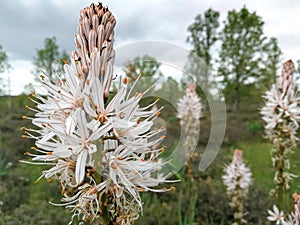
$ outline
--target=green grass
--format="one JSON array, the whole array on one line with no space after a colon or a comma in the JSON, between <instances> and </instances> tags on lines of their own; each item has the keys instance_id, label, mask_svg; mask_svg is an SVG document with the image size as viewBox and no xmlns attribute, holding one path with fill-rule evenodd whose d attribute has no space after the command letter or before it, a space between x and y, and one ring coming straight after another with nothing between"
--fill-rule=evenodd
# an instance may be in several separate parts
<instances>
[{"instance_id":1,"label":"green grass","mask_svg":"<svg viewBox=\"0 0 300 225\"><path fill-rule=\"evenodd\" d=\"M271 153L270 155L271 146L270 144L262 142L242 142L235 145L233 149L237 148L243 150L243 155L245 163L249 166L253 175L255 183L262 186L267 191L271 189L274 185L273 180L273 175L274 173L272 168Z\"/></svg>"}]
</instances>

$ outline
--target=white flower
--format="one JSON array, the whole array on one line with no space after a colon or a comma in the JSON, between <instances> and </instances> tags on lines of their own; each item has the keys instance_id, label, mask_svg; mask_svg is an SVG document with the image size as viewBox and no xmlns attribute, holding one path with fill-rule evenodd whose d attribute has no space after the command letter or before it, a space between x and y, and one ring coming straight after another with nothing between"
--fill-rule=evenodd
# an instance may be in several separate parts
<instances>
[{"instance_id":1,"label":"white flower","mask_svg":"<svg viewBox=\"0 0 300 225\"><path fill-rule=\"evenodd\" d=\"M120 79L120 84L114 96L109 96L109 91L113 76L112 70L114 58L113 43L113 28L115 24L115 19L109 11L100 4L96 5L93 4L80 12L79 33L74 38L79 51L72 52L71 64L64 67L65 79L58 82L48 79L46 75L42 79L42 88L47 95L37 95L32 100L37 104L35 109L29 108L36 113L34 118L30 118L37 129L22 128L25 132L24 138L32 138L36 141L31 153L25 153L33 158L31 164L46 164L53 167L43 171L41 177L48 179L55 177L58 181L65 197L61 200L66 203L54 205L62 205L72 209L73 217L77 217L81 220L90 222L99 217L104 216L113 223L128 225L137 219L142 207L140 192L148 191L163 192L174 189L173 187L167 188L155 188L158 184L166 183L170 174L164 175L157 173L159 169L169 161L163 162L159 157L164 151L164 147L159 149L159 145L165 137L163 134L164 128L157 129L153 127L153 121L160 113L160 109L153 108L156 102L144 107L140 107L140 101L147 90L143 93L134 93L134 87L139 78L131 86L128 78ZM101 212L106 209L106 213Z\"/></svg>"},{"instance_id":2,"label":"white flower","mask_svg":"<svg viewBox=\"0 0 300 225\"><path fill-rule=\"evenodd\" d=\"M186 95L185 95L180 99L179 100L177 104L178 108L178 118L180 118L180 119L187 116L191 114L194 119L198 119L202 116L201 113L202 109L202 105L200 101L200 99L195 90L196 86L194 82L191 82L186 90Z\"/></svg>"},{"instance_id":3,"label":"white flower","mask_svg":"<svg viewBox=\"0 0 300 225\"><path fill-rule=\"evenodd\" d=\"M282 72L278 79L277 84L272 86L271 90L266 92L264 96L266 101L265 105L261 110L262 119L265 121L265 137L271 141L274 147L272 158L274 168L276 169L274 179L276 186L276 190L285 189L285 190L289 188L289 182L296 176L288 172L290 166L288 154L293 152L293 148L297 145L299 139L297 136L297 131L299 127L298 121L300 118L300 112L299 103L300 99L298 93L296 93L293 81L294 63L290 60L283 64Z\"/></svg>"},{"instance_id":4,"label":"white flower","mask_svg":"<svg viewBox=\"0 0 300 225\"><path fill-rule=\"evenodd\" d=\"M237 149L238 150L235 150L232 162L225 168L225 173L222 177L224 183L227 188L228 191L233 191L239 189L247 190L248 188L251 184L251 177L252 175L250 170L244 163L242 159L242 151Z\"/></svg>"},{"instance_id":5,"label":"white flower","mask_svg":"<svg viewBox=\"0 0 300 225\"><path fill-rule=\"evenodd\" d=\"M101 205L99 201L104 193L105 193L107 186L107 182L103 182L99 184L98 185L86 183L79 187L78 191L75 195L70 197L66 195L65 196L62 200L62 201L67 203L60 204L56 204L52 203L53 205L62 206L66 206L66 208L72 208L73 215L72 218L76 216L82 216L83 221L84 220L90 218L91 222L92 221L97 217L98 213L100 213L100 207Z\"/></svg>"},{"instance_id":6,"label":"white flower","mask_svg":"<svg viewBox=\"0 0 300 225\"><path fill-rule=\"evenodd\" d=\"M287 218L282 221L282 225L299 225L299 222L294 219L296 218L294 213L289 213L291 214L287 215Z\"/></svg>"},{"instance_id":7,"label":"white flower","mask_svg":"<svg viewBox=\"0 0 300 225\"><path fill-rule=\"evenodd\" d=\"M287 145L287 147L295 146L297 140L296 133L299 126L298 121L300 117L299 101L300 99L298 95L294 90L293 81L294 65L292 61L286 61L283 66L283 70L281 75L279 78L277 85L273 85L270 91L267 91L263 97L264 97L266 101L265 106L261 110L262 119L265 121L266 125L265 124L266 137L274 143L278 137L282 134L286 136L286 139L291 140Z\"/></svg>"},{"instance_id":8,"label":"white flower","mask_svg":"<svg viewBox=\"0 0 300 225\"><path fill-rule=\"evenodd\" d=\"M276 223L276 225L283 224L284 222L284 213L278 209L276 205L273 205L273 212L272 210L268 210L269 216L266 218L270 221L275 221Z\"/></svg>"}]
</instances>

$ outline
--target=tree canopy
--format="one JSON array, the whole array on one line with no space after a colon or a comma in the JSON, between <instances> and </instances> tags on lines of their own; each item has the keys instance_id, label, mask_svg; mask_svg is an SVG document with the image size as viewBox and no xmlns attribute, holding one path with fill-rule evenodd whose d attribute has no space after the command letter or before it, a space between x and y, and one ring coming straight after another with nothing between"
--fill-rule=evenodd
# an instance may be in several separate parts
<instances>
[{"instance_id":1,"label":"tree canopy","mask_svg":"<svg viewBox=\"0 0 300 225\"><path fill-rule=\"evenodd\" d=\"M250 12L245 6L239 11L233 10L228 12L227 19L224 24L224 27L222 32L220 38L222 44L220 54L218 73L222 78L222 82L224 86L224 93L228 102L233 104L233 110L238 112L240 103L242 90L243 85L257 84L270 79L276 72L276 67L281 53L275 38L274 38L269 41L263 32L263 27L264 23L261 17L254 12Z\"/></svg>"},{"instance_id":2,"label":"tree canopy","mask_svg":"<svg viewBox=\"0 0 300 225\"><path fill-rule=\"evenodd\" d=\"M36 55L33 59L33 63L35 67L35 71L32 72L35 74L37 81L41 73L41 71L45 72L48 76L52 78L54 73L62 69L62 65L67 61L69 61L69 55L64 51L61 52L58 45L55 37L51 37L53 38L46 38L44 41L44 48L36 50Z\"/></svg>"},{"instance_id":3,"label":"tree canopy","mask_svg":"<svg viewBox=\"0 0 300 225\"><path fill-rule=\"evenodd\" d=\"M4 71L8 71L11 67L11 66L8 62L8 57L5 51L2 46L1 44L0 46L0 74L6 72ZM4 83L4 79L0 77L0 95L7 94L7 91L5 89L7 89L7 85L6 87L7 84ZM9 90L10 88L11 87L8 87ZM9 84L9 81L8 82Z\"/></svg>"},{"instance_id":4,"label":"tree canopy","mask_svg":"<svg viewBox=\"0 0 300 225\"><path fill-rule=\"evenodd\" d=\"M204 12L204 15L200 14L196 16L194 21L188 28L189 35L187 39L188 43L192 44L193 47L190 53L188 62L185 69L192 77L197 83L201 84L201 87L205 90L201 90L206 93L212 88L214 80L210 71L212 68L212 49L218 40L218 36L219 20L220 13L212 9L208 9L208 10Z\"/></svg>"}]
</instances>

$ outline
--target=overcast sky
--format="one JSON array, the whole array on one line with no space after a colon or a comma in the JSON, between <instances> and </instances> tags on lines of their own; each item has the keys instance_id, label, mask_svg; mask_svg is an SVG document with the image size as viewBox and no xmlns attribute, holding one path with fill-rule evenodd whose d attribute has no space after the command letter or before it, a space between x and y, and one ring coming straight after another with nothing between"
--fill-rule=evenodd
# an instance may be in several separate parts
<instances>
[{"instance_id":1,"label":"overcast sky","mask_svg":"<svg viewBox=\"0 0 300 225\"><path fill-rule=\"evenodd\" d=\"M190 25L197 14L202 13L210 7L221 12L221 20L225 19L228 11L233 9L240 10L244 5L251 11L256 11L262 18L265 23L264 28L265 35L269 37L277 37L279 44L284 53L283 60L290 59L295 61L300 59L300 46L299 42L300 32L300 0L246 0L142 0L131 0L127 1L121 0L101 1L110 8L117 20L117 25L115 31L115 47L125 46L125 44L134 43L140 41L164 41L188 49L192 47L186 43L187 31L187 27ZM80 10L94 1L87 0L0 0L0 43L8 54L13 69L10 73L12 94L17 94L21 92L25 84L31 82L33 77L30 72L33 68L31 63L36 50L43 47L44 38L56 36L60 49L66 50L69 54L75 47L73 37L77 30L77 24ZM2 77L7 77L7 74L3 74Z\"/></svg>"}]
</instances>

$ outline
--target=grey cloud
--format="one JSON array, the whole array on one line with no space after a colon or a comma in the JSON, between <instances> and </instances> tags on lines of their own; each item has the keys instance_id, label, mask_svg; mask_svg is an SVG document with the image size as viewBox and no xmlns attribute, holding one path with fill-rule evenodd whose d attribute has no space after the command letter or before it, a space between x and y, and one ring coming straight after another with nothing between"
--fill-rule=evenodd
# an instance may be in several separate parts
<instances>
[{"instance_id":1,"label":"grey cloud","mask_svg":"<svg viewBox=\"0 0 300 225\"><path fill-rule=\"evenodd\" d=\"M73 37L77 30L77 23L80 9L86 6L86 1L78 0L69 0L61 1L56 5L53 0L35 0L33 4L28 3L24 4L28 0L0 0L0 43L9 54L11 60L23 59L31 61L35 53L35 49L43 47L44 38L55 36L61 49L65 49L69 53L75 48ZM111 1L105 0L104 5L108 5L110 9L116 17L117 21L115 40L116 46L120 46L125 43L139 41L149 41L153 40L170 42L184 46L190 46L186 43L187 31L187 27L190 25L197 14L201 13L209 7L221 11L222 18L226 18L227 10L242 8L246 1L227 3L221 1L207 2L196 0L182 1L184 0L159 0L145 1L133 0L129 1L117 0ZM272 27L276 27L275 31L268 34L277 37L284 36L277 27L280 22L282 27L287 25L283 18L297 13L291 12L292 8L297 8L294 0L286 0L290 4L286 4L279 0L275 0L276 6L271 7L266 3L251 2L246 4L246 6L258 12L266 22L266 26ZM295 31L294 36L298 36L298 32ZM284 37L280 41L285 42Z\"/></svg>"},{"instance_id":2,"label":"grey cloud","mask_svg":"<svg viewBox=\"0 0 300 225\"><path fill-rule=\"evenodd\" d=\"M35 54L35 49L43 47L44 38L55 36L61 49L65 49L68 53L74 49L73 38L74 34L77 30L77 23L80 9L85 6L83 2L74 0L74 4L62 4L58 6L51 1L38 1L30 6L26 6L22 0L11 1L9 0L0 0L0 43L9 54L12 60L21 59L30 61ZM180 43L184 43L187 35L186 30L190 20L195 16L198 9L192 5L194 1L188 4L183 4L184 1L178 0L172 1L168 0L162 1L154 1L154 3L148 2L130 1L132 2L116 1L108 3L109 7L113 12L117 19L116 36L116 44L120 44L129 40L137 41L148 40L161 40Z\"/></svg>"},{"instance_id":3,"label":"grey cloud","mask_svg":"<svg viewBox=\"0 0 300 225\"><path fill-rule=\"evenodd\" d=\"M1 14L0 25L1 29L0 38L0 42L8 53L15 59L31 60L35 53L35 49L43 46L43 42L46 37L57 37L58 43L61 49L68 49L73 47L69 44L73 42L67 41L68 40L73 39L73 34L76 30L77 17L76 20L73 15L66 12L56 7L51 2L45 1L40 2L32 7L25 7L21 1L10 1L6 0L0 2Z\"/></svg>"}]
</instances>

